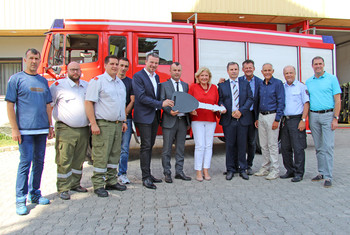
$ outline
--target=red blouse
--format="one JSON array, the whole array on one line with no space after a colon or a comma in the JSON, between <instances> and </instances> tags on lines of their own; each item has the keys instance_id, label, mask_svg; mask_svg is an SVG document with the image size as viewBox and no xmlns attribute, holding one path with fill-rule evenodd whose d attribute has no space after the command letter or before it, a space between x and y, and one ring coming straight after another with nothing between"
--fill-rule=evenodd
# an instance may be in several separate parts
<instances>
[{"instance_id":1,"label":"red blouse","mask_svg":"<svg viewBox=\"0 0 350 235\"><path fill-rule=\"evenodd\" d=\"M218 90L216 86L212 84L209 90L205 91L200 84L196 83L190 85L188 93L195 97L199 102L211 104L218 104L219 97L218 92ZM192 121L201 121L216 122L216 112L210 111L212 110L200 109L196 109L197 113L197 116L192 115L191 118Z\"/></svg>"}]
</instances>

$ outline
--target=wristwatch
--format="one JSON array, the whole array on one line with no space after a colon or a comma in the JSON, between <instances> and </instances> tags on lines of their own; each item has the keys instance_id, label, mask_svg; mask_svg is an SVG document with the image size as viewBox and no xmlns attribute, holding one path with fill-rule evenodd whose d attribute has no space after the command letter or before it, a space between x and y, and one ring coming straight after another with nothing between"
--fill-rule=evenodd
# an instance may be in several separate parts
<instances>
[{"instance_id":1,"label":"wristwatch","mask_svg":"<svg viewBox=\"0 0 350 235\"><path fill-rule=\"evenodd\" d=\"M339 117L337 116L333 116L333 118L339 120Z\"/></svg>"},{"instance_id":2,"label":"wristwatch","mask_svg":"<svg viewBox=\"0 0 350 235\"><path fill-rule=\"evenodd\" d=\"M304 122L306 122L306 119L302 118L304 119L300 119Z\"/></svg>"}]
</instances>

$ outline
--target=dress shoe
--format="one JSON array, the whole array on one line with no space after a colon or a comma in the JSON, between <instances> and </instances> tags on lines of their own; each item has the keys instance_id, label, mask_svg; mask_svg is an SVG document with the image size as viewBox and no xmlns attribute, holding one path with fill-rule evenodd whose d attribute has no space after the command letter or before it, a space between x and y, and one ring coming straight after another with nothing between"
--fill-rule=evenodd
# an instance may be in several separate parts
<instances>
[{"instance_id":1,"label":"dress shoe","mask_svg":"<svg viewBox=\"0 0 350 235\"><path fill-rule=\"evenodd\" d=\"M286 172L285 174L280 176L280 178L285 179L289 178L293 178L295 176L293 175L295 174L291 173Z\"/></svg>"},{"instance_id":2,"label":"dress shoe","mask_svg":"<svg viewBox=\"0 0 350 235\"><path fill-rule=\"evenodd\" d=\"M327 179L326 181L325 179L324 186L326 188L328 188L332 186L332 184L331 180Z\"/></svg>"},{"instance_id":3,"label":"dress shoe","mask_svg":"<svg viewBox=\"0 0 350 235\"><path fill-rule=\"evenodd\" d=\"M153 183L160 183L163 181L160 179L158 179L151 175L151 179Z\"/></svg>"},{"instance_id":4,"label":"dress shoe","mask_svg":"<svg viewBox=\"0 0 350 235\"><path fill-rule=\"evenodd\" d=\"M157 189L156 185L154 185L151 179L147 179L143 181L143 186L147 187L145 188L153 189Z\"/></svg>"},{"instance_id":5,"label":"dress shoe","mask_svg":"<svg viewBox=\"0 0 350 235\"><path fill-rule=\"evenodd\" d=\"M73 191L84 193L84 192L88 192L89 191L85 188L81 186L79 186L75 188L70 189Z\"/></svg>"},{"instance_id":6,"label":"dress shoe","mask_svg":"<svg viewBox=\"0 0 350 235\"><path fill-rule=\"evenodd\" d=\"M323 175L319 174L317 176L311 179L311 181L319 181L323 179L324 178Z\"/></svg>"},{"instance_id":7,"label":"dress shoe","mask_svg":"<svg viewBox=\"0 0 350 235\"><path fill-rule=\"evenodd\" d=\"M185 181L191 181L191 177L186 176L184 173L179 174L175 175L175 179L181 179Z\"/></svg>"},{"instance_id":8,"label":"dress shoe","mask_svg":"<svg viewBox=\"0 0 350 235\"><path fill-rule=\"evenodd\" d=\"M165 174L165 182L168 183L173 183L173 181L170 174Z\"/></svg>"},{"instance_id":9,"label":"dress shoe","mask_svg":"<svg viewBox=\"0 0 350 235\"><path fill-rule=\"evenodd\" d=\"M244 180L249 180L249 177L246 172L242 171L244 172L242 172L239 174L241 178L242 177Z\"/></svg>"},{"instance_id":10,"label":"dress shoe","mask_svg":"<svg viewBox=\"0 0 350 235\"><path fill-rule=\"evenodd\" d=\"M251 168L249 166L247 169L247 175L253 175L253 172Z\"/></svg>"},{"instance_id":11,"label":"dress shoe","mask_svg":"<svg viewBox=\"0 0 350 235\"><path fill-rule=\"evenodd\" d=\"M294 176L291 180L291 182L300 182L303 178L304 177L298 176Z\"/></svg>"},{"instance_id":12,"label":"dress shoe","mask_svg":"<svg viewBox=\"0 0 350 235\"><path fill-rule=\"evenodd\" d=\"M63 191L65 192L61 192L59 195L59 197L63 200L69 200L70 198L70 196L68 191Z\"/></svg>"},{"instance_id":13,"label":"dress shoe","mask_svg":"<svg viewBox=\"0 0 350 235\"><path fill-rule=\"evenodd\" d=\"M105 188L107 190L113 190L124 191L128 188L124 185L119 184L121 183L117 183L113 185L106 185Z\"/></svg>"},{"instance_id":14,"label":"dress shoe","mask_svg":"<svg viewBox=\"0 0 350 235\"><path fill-rule=\"evenodd\" d=\"M96 193L98 197L108 197L108 192L103 188L97 188L99 189L95 189L94 191L95 195Z\"/></svg>"},{"instance_id":15,"label":"dress shoe","mask_svg":"<svg viewBox=\"0 0 350 235\"><path fill-rule=\"evenodd\" d=\"M233 176L234 178L234 173L231 171L227 171L226 178L226 180L232 180Z\"/></svg>"}]
</instances>

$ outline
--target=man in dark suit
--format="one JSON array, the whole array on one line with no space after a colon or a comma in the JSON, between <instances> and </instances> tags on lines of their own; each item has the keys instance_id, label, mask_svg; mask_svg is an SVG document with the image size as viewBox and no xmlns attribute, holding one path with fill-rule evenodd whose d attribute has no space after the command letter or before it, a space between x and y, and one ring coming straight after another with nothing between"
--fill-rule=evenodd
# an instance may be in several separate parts
<instances>
[{"instance_id":1,"label":"man in dark suit","mask_svg":"<svg viewBox=\"0 0 350 235\"><path fill-rule=\"evenodd\" d=\"M222 112L220 123L223 127L224 134L226 141L226 167L227 169L226 180L231 180L234 176L234 174L238 169L240 176L247 181L249 177L246 172L247 166L246 155L246 150L248 126L254 121L250 112L250 108L253 103L253 97L249 82L243 79L237 79L239 72L239 65L235 62L229 62L227 66L227 72L230 79L218 85L219 99L219 105L225 106L226 110Z\"/></svg>"},{"instance_id":2,"label":"man in dark suit","mask_svg":"<svg viewBox=\"0 0 350 235\"><path fill-rule=\"evenodd\" d=\"M187 181L191 181L191 178L185 175L183 171L185 142L187 130L188 130L190 126L189 115L184 113L180 113L177 111L173 111L171 107L163 107L162 123L163 141L162 164L166 183L172 183L171 172L171 154L173 141L175 140L176 153L175 160L176 158L175 171L175 179L181 179ZM161 89L160 96L161 100L171 99L175 91L183 92L187 93L189 88L187 83L180 81L182 69L182 66L178 62L174 62L170 68L170 72L171 78L167 81L161 84Z\"/></svg>"},{"instance_id":3,"label":"man in dark suit","mask_svg":"<svg viewBox=\"0 0 350 235\"><path fill-rule=\"evenodd\" d=\"M254 114L258 112L258 92L256 92L258 88L258 84L262 82L262 79L254 75L255 68L254 66L254 62L255 61L247 59L249 60L245 60L242 64L242 71L244 72L244 76L239 77L239 79L244 79L248 81L250 85L253 94L254 102L252 106L250 108L250 112L253 119L252 123L248 125L248 133L247 140L248 138L247 147L247 172L248 176L253 174L252 169L256 148L256 143L257 129L254 124L256 115Z\"/></svg>"},{"instance_id":4,"label":"man in dark suit","mask_svg":"<svg viewBox=\"0 0 350 235\"><path fill-rule=\"evenodd\" d=\"M145 68L134 74L132 84L134 91L135 98L134 111L134 122L139 131L141 139L140 158L140 163L142 174L143 185L147 188L154 189L158 188L153 184L162 182L163 181L152 176L150 168L153 144L154 145L160 118L160 108L168 106L172 107L175 103L171 100L159 101L160 93L160 84L159 77L155 72L159 64L159 55L155 53L151 53L146 55Z\"/></svg>"}]
</instances>

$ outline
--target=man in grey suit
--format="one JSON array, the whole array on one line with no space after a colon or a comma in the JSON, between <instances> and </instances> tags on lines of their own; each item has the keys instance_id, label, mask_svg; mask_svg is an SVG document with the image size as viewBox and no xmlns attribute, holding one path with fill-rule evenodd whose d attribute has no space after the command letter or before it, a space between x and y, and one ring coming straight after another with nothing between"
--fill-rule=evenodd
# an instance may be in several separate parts
<instances>
[{"instance_id":1,"label":"man in grey suit","mask_svg":"<svg viewBox=\"0 0 350 235\"><path fill-rule=\"evenodd\" d=\"M176 171L175 178L180 179L187 181L191 181L191 178L185 175L183 171L185 142L187 130L188 130L190 126L189 115L184 113L180 113L177 111L173 111L172 108L167 106L162 108L163 110L162 123L161 123L163 134L163 147L162 158L163 172L165 176L165 183L172 183L171 170L171 157L172 145L175 139L176 154L175 159L176 159L175 170ZM171 78L167 81L161 84L161 100L172 99L173 93L176 91L183 92L187 93L189 88L187 83L180 81L182 70L180 63L175 62L171 65L170 70Z\"/></svg>"}]
</instances>

